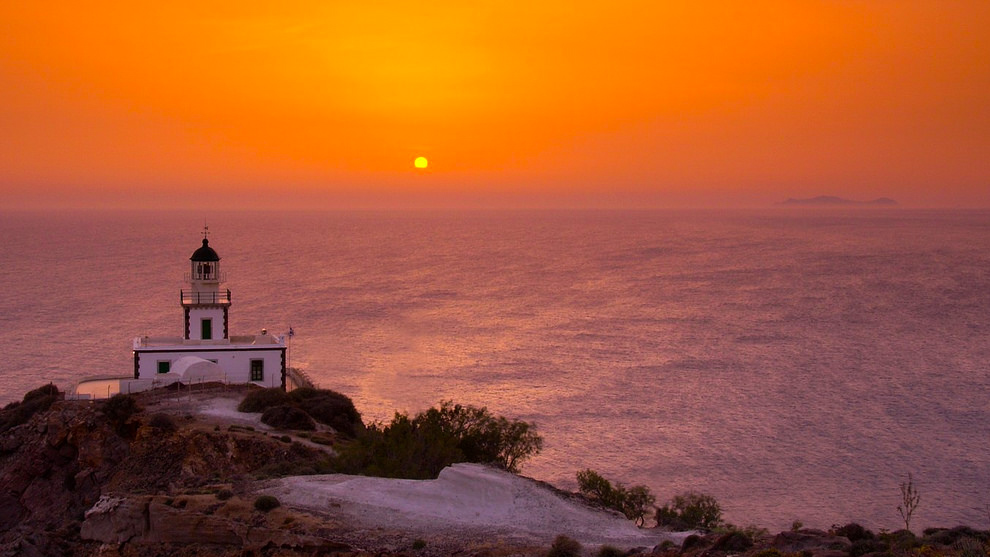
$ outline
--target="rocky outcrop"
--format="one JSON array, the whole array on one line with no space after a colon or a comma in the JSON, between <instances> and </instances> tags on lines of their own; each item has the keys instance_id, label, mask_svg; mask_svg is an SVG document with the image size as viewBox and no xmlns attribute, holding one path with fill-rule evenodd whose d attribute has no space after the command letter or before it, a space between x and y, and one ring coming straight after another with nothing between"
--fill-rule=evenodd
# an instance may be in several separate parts
<instances>
[{"instance_id":1,"label":"rocky outcrop","mask_svg":"<svg viewBox=\"0 0 990 557\"><path fill-rule=\"evenodd\" d=\"M294 534L236 525L225 519L171 507L162 502L162 497L210 485L226 485L236 490L253 476L266 475L268 467L305 469L327 458L325 452L296 443L288 443L248 429L234 432L181 415L173 419L181 425L176 432L150 426L150 414L137 413L125 424L113 424L101 410L102 404L61 400L28 421L0 433L0 555L37 555L84 554L104 543L123 544L134 542L187 544L244 545L247 541L295 545L330 543L321 539L299 541Z\"/></svg>"},{"instance_id":2,"label":"rocky outcrop","mask_svg":"<svg viewBox=\"0 0 990 557\"><path fill-rule=\"evenodd\" d=\"M159 498L150 496L136 497L104 496L87 512L80 530L80 537L84 540L114 545L130 544L138 546L168 544L203 547L214 546L233 548L256 548L273 547L305 553L321 548L333 548L338 552L352 550L349 546L325 538L289 530L261 526L255 523L261 516L248 513L237 518L214 516L199 511L173 507Z\"/></svg>"},{"instance_id":3,"label":"rocky outcrop","mask_svg":"<svg viewBox=\"0 0 990 557\"><path fill-rule=\"evenodd\" d=\"M852 544L848 538L831 534L822 530L810 529L800 529L802 530L782 532L776 535L771 543L771 547L775 548L785 553L809 552L814 555L821 557L829 556L836 552L843 555L847 554Z\"/></svg>"},{"instance_id":4,"label":"rocky outcrop","mask_svg":"<svg viewBox=\"0 0 990 557\"><path fill-rule=\"evenodd\" d=\"M10 429L0 437L0 552L55 554L63 553L58 544L67 536L71 537L84 511L98 500L102 486L115 473L117 465L128 455L128 443L109 428L105 419L90 406L59 403L51 410L35 417L26 424Z\"/></svg>"}]
</instances>

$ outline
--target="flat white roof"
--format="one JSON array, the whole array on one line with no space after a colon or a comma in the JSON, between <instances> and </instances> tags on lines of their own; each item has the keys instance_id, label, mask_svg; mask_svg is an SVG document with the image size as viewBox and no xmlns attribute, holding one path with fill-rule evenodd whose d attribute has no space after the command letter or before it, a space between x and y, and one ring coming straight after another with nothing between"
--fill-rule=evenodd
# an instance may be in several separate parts
<instances>
[{"instance_id":1,"label":"flat white roof","mask_svg":"<svg viewBox=\"0 0 990 557\"><path fill-rule=\"evenodd\" d=\"M193 351L207 349L241 350L246 349L269 348L278 348L285 347L284 337L267 334L257 335L232 335L229 339L190 340L179 337L156 337L144 336L134 338L133 347L134 351L149 350L159 350L164 349L181 351L186 350Z\"/></svg>"}]
</instances>

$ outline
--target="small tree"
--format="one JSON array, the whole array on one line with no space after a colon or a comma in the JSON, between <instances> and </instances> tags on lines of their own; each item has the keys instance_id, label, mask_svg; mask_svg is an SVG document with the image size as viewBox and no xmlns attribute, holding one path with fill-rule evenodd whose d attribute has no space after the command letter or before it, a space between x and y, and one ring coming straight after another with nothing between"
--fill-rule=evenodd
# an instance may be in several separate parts
<instances>
[{"instance_id":1,"label":"small tree","mask_svg":"<svg viewBox=\"0 0 990 557\"><path fill-rule=\"evenodd\" d=\"M635 521L638 526L642 526L649 508L654 504L655 498L648 488L641 485L628 488L618 483L614 486L607 480L593 470L587 469L576 473L580 492L587 497L597 500L604 506L621 512L628 518Z\"/></svg>"},{"instance_id":2,"label":"small tree","mask_svg":"<svg viewBox=\"0 0 990 557\"><path fill-rule=\"evenodd\" d=\"M920 502L920 495L914 487L912 475L909 472L907 482L900 482L900 489L903 503L896 508L904 521L906 530L910 530L910 522L913 514Z\"/></svg>"},{"instance_id":3,"label":"small tree","mask_svg":"<svg viewBox=\"0 0 990 557\"><path fill-rule=\"evenodd\" d=\"M532 424L493 416L486 409L444 402L438 407L434 407L411 418L406 414L397 412L389 424L374 423L360 429L354 441L341 447L336 462L339 471L384 477L419 479L436 478L444 467L460 462L491 464L511 472L516 472L521 461L538 453L542 446L542 440Z\"/></svg>"},{"instance_id":4,"label":"small tree","mask_svg":"<svg viewBox=\"0 0 990 557\"><path fill-rule=\"evenodd\" d=\"M642 526L645 524L646 516L653 505L655 501L655 497L646 486L638 485L625 489L619 484L619 489L624 491L624 501L622 511L627 518L634 520L637 526Z\"/></svg>"},{"instance_id":5,"label":"small tree","mask_svg":"<svg viewBox=\"0 0 990 557\"><path fill-rule=\"evenodd\" d=\"M720 506L715 498L709 495L691 492L673 497L664 507L657 508L656 517L658 525L676 528L693 529L703 529L710 530L722 524L722 519Z\"/></svg>"}]
</instances>

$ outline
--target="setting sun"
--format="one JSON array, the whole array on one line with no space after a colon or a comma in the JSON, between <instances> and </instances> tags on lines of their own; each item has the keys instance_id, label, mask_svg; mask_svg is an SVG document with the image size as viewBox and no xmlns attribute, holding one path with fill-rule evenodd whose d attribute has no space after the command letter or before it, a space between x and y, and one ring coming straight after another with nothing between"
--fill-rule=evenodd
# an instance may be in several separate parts
<instances>
[{"instance_id":1,"label":"setting sun","mask_svg":"<svg viewBox=\"0 0 990 557\"><path fill-rule=\"evenodd\" d=\"M376 207L386 199L403 206L607 207L766 206L793 196L839 195L850 199L888 197L910 205L990 207L987 136L990 132L990 65L985 63L990 6L985 0L961 0L948 7L926 1L695 3L558 1L525 5L439 1L424 7L401 2L343 3L308 0L280 3L177 0L150 8L140 5L0 2L0 208L64 207L181 208L191 196L211 208L268 208L273 197L282 208ZM441 164L418 157L426 152L444 154Z\"/></svg>"}]
</instances>

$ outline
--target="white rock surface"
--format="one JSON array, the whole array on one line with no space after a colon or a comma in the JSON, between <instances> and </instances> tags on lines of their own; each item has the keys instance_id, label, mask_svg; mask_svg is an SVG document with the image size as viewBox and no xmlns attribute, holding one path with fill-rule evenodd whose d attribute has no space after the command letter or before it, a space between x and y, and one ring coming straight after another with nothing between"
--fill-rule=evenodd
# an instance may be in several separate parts
<instances>
[{"instance_id":1,"label":"white rock surface","mask_svg":"<svg viewBox=\"0 0 990 557\"><path fill-rule=\"evenodd\" d=\"M565 534L588 546L608 544L623 548L655 546L667 538L679 543L686 534L675 534L649 529L641 529L621 515L593 508L563 496L534 481L485 466L473 464L457 464L443 470L437 480L403 480L341 475L304 476L278 479L267 483L259 492L276 496L284 505L348 519L369 529L384 528L428 535L466 535L482 538L487 537L544 545L549 545L558 534Z\"/></svg>"}]
</instances>

